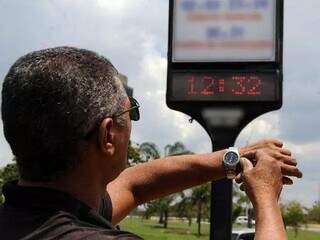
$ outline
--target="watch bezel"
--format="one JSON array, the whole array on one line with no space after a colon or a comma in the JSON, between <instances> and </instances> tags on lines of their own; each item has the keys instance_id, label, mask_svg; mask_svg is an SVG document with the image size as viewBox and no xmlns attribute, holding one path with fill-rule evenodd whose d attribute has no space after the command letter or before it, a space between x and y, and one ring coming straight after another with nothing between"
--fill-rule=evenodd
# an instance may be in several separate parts
<instances>
[{"instance_id":1,"label":"watch bezel","mask_svg":"<svg viewBox=\"0 0 320 240\"><path fill-rule=\"evenodd\" d=\"M230 148L224 153L223 160L225 166L235 167L239 164L240 160L240 155L238 150L236 149L230 149ZM237 155L238 159L234 164L231 164L226 161L226 156L228 153L232 153L231 152L235 153Z\"/></svg>"}]
</instances>

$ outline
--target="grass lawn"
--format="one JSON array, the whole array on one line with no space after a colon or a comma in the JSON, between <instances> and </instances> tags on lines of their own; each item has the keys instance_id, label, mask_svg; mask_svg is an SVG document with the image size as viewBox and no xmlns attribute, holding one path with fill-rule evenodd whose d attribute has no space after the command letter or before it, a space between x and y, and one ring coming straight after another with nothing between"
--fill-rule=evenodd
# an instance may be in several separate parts
<instances>
[{"instance_id":1,"label":"grass lawn","mask_svg":"<svg viewBox=\"0 0 320 240\"><path fill-rule=\"evenodd\" d=\"M193 223L190 229L187 223L176 221L169 221L167 230L165 229L155 221L147 220L142 220L139 218L126 218L120 225L122 230L132 232L142 237L147 240L173 240L178 239L189 240L204 239L209 240L209 224L202 224L202 236L200 237L197 236L197 224ZM316 233L307 231L300 231L298 237L294 238L293 232L289 229L289 240L320 240L320 233Z\"/></svg>"}]
</instances>

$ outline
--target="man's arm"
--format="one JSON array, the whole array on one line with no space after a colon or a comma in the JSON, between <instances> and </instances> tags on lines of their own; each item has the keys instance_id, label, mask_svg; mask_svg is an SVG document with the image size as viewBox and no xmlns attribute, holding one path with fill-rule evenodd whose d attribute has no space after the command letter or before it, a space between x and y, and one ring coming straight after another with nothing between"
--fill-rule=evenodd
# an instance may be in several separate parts
<instances>
[{"instance_id":1,"label":"man's arm","mask_svg":"<svg viewBox=\"0 0 320 240\"><path fill-rule=\"evenodd\" d=\"M112 222L115 224L121 221L128 213L139 205L155 199L175 193L194 186L199 185L212 180L216 180L224 178L225 174L222 167L222 161L224 150L210 154L196 155L188 155L171 157L155 160L129 168L122 172L116 180L107 185L107 190L111 199L113 207Z\"/></svg>"},{"instance_id":2,"label":"man's arm","mask_svg":"<svg viewBox=\"0 0 320 240\"><path fill-rule=\"evenodd\" d=\"M256 211L256 226L255 240L286 240L287 238L287 234L284 225L280 209L277 202L275 201L266 201L265 203L261 203L260 205L255 207Z\"/></svg>"},{"instance_id":3,"label":"man's arm","mask_svg":"<svg viewBox=\"0 0 320 240\"><path fill-rule=\"evenodd\" d=\"M224 151L220 151L208 154L180 156L170 157L152 161L129 168L122 172L119 177L107 185L107 190L111 198L113 207L112 222L115 224L119 223L131 211L139 205L158 198L169 195L206 182L219 180L225 178L225 174L222 162ZM276 156L279 161L289 163L291 165L284 164L284 171L288 171L287 175L296 177L299 171L294 165L296 165L295 161L290 156L290 152L281 148L283 144L274 140L268 141L261 141L253 145L240 149L240 154L252 154L258 149L265 149L269 155Z\"/></svg>"},{"instance_id":4,"label":"man's arm","mask_svg":"<svg viewBox=\"0 0 320 240\"><path fill-rule=\"evenodd\" d=\"M256 212L256 229L255 240L283 240L287 239L287 236L278 202L279 197L283 186L283 177L281 167L275 159L270 157L262 151L257 151L256 156L258 163L254 168L250 161L244 158L241 159L243 170L242 176L243 182L242 188L245 190L253 205Z\"/></svg>"}]
</instances>

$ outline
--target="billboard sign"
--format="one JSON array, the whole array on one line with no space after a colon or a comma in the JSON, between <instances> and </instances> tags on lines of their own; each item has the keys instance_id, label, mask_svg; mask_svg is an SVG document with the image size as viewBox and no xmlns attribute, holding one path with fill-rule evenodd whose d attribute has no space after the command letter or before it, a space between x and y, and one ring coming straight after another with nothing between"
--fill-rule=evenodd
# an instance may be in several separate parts
<instances>
[{"instance_id":1,"label":"billboard sign","mask_svg":"<svg viewBox=\"0 0 320 240\"><path fill-rule=\"evenodd\" d=\"M173 25L173 31L172 44L173 48L172 61L175 62L236 62L263 61L268 62L275 61L276 55L276 0L174 0Z\"/></svg>"}]
</instances>

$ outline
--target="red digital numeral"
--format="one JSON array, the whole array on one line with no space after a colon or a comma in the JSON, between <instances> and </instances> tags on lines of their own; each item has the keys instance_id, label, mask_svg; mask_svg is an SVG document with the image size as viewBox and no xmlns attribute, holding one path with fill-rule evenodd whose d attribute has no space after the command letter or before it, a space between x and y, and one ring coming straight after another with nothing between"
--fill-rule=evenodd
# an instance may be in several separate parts
<instances>
[{"instance_id":1,"label":"red digital numeral","mask_svg":"<svg viewBox=\"0 0 320 240\"><path fill-rule=\"evenodd\" d=\"M256 76L252 76L250 77L249 77L247 82L248 82L249 87L247 93L249 95L256 96L261 95L261 88L262 82L260 78Z\"/></svg>"},{"instance_id":2,"label":"red digital numeral","mask_svg":"<svg viewBox=\"0 0 320 240\"><path fill-rule=\"evenodd\" d=\"M202 80L205 84L205 86L203 90L201 92L202 95L206 96L213 95L214 93L214 86L215 80L211 77L209 76L205 76Z\"/></svg>"},{"instance_id":3,"label":"red digital numeral","mask_svg":"<svg viewBox=\"0 0 320 240\"><path fill-rule=\"evenodd\" d=\"M237 87L233 89L232 88L232 93L237 96L244 95L256 96L261 95L261 88L262 82L260 78L256 76L236 76L232 77L232 79L235 83Z\"/></svg>"},{"instance_id":4,"label":"red digital numeral","mask_svg":"<svg viewBox=\"0 0 320 240\"><path fill-rule=\"evenodd\" d=\"M196 95L197 93L196 89L195 88L195 78L194 76L190 76L189 78L188 76L188 95L191 96Z\"/></svg>"},{"instance_id":5,"label":"red digital numeral","mask_svg":"<svg viewBox=\"0 0 320 240\"><path fill-rule=\"evenodd\" d=\"M242 95L246 93L246 85L245 87L246 81L246 77L242 76L236 76L232 77L232 80L236 83L237 87L236 89L232 89L232 93L235 95Z\"/></svg>"}]
</instances>

